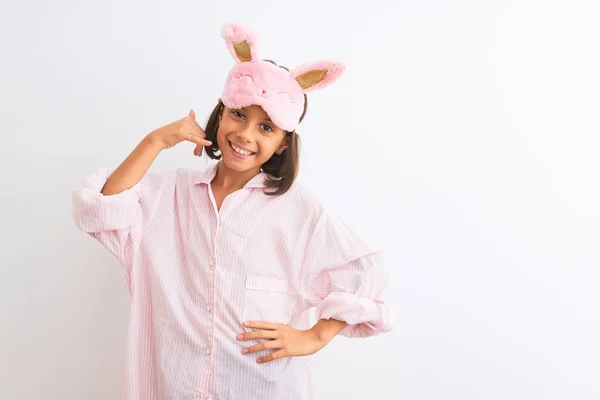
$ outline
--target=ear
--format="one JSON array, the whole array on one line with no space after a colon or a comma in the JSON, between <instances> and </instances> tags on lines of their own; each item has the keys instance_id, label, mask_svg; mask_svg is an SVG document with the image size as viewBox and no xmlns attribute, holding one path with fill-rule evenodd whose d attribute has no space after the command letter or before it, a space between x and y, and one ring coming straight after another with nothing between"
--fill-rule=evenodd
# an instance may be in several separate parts
<instances>
[{"instance_id":1,"label":"ear","mask_svg":"<svg viewBox=\"0 0 600 400\"><path fill-rule=\"evenodd\" d=\"M288 135L286 135L280 146L276 151L275 153L279 155L281 155L288 147L289 141L290 139Z\"/></svg>"},{"instance_id":2,"label":"ear","mask_svg":"<svg viewBox=\"0 0 600 400\"><path fill-rule=\"evenodd\" d=\"M290 74L298 83L302 88L304 93L322 89L334 83L341 76L345 69L345 63L334 61L319 61L298 67L291 71Z\"/></svg>"},{"instance_id":3,"label":"ear","mask_svg":"<svg viewBox=\"0 0 600 400\"><path fill-rule=\"evenodd\" d=\"M221 35L225 41L228 49L230 53L237 62L247 62L259 59L258 54L257 38L254 32L247 27L236 24L225 24L222 28Z\"/></svg>"}]
</instances>

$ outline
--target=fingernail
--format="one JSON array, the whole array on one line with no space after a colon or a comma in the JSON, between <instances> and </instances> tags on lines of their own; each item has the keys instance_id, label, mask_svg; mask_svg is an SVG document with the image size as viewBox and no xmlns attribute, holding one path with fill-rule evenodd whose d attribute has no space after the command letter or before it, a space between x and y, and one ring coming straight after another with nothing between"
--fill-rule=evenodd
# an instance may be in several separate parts
<instances>
[{"instance_id":1,"label":"fingernail","mask_svg":"<svg viewBox=\"0 0 600 400\"><path fill-rule=\"evenodd\" d=\"M243 334L238 334L237 337L238 340L241 340L243 338Z\"/></svg>"},{"instance_id":2,"label":"fingernail","mask_svg":"<svg viewBox=\"0 0 600 400\"><path fill-rule=\"evenodd\" d=\"M248 349L244 348L242 351L243 355L244 354L248 353Z\"/></svg>"},{"instance_id":3,"label":"fingernail","mask_svg":"<svg viewBox=\"0 0 600 400\"><path fill-rule=\"evenodd\" d=\"M257 362L258 363L262 363L262 359L257 359L256 363Z\"/></svg>"},{"instance_id":4,"label":"fingernail","mask_svg":"<svg viewBox=\"0 0 600 400\"><path fill-rule=\"evenodd\" d=\"M245 321L244 324L245 326L249 326L251 324L247 321Z\"/></svg>"}]
</instances>

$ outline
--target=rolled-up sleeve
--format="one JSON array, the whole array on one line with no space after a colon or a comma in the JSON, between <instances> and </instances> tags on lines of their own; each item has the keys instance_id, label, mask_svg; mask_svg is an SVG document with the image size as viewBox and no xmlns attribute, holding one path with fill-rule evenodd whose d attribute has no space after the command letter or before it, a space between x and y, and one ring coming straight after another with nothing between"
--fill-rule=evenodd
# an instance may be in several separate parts
<instances>
[{"instance_id":1,"label":"rolled-up sleeve","mask_svg":"<svg viewBox=\"0 0 600 400\"><path fill-rule=\"evenodd\" d=\"M103 195L101 191L113 171L109 169L99 169L86 177L81 185L72 191L72 215L76 226L96 239L112 254L118 259L125 268L129 282L133 260L145 227L149 224L154 216L162 194L169 186L170 174L154 173L147 173L138 184L117 194L111 195Z\"/></svg>"},{"instance_id":2,"label":"rolled-up sleeve","mask_svg":"<svg viewBox=\"0 0 600 400\"><path fill-rule=\"evenodd\" d=\"M390 277L384 267L382 254L369 248L361 237L351 229L337 216L324 211L316 221L307 250L304 268L307 273L305 283L305 296L310 305L316 307L316 319L333 319L346 322L348 326L339 334L349 337L367 337L390 331L393 326L394 312L381 297Z\"/></svg>"}]
</instances>

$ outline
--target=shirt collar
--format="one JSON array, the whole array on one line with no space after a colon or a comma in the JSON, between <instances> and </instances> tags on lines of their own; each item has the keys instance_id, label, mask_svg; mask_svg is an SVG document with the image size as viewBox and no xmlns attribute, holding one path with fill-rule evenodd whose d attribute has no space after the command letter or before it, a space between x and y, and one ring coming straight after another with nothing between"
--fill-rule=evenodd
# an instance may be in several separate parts
<instances>
[{"instance_id":1,"label":"shirt collar","mask_svg":"<svg viewBox=\"0 0 600 400\"><path fill-rule=\"evenodd\" d=\"M197 171L194 172L193 181L194 184L210 184L216 175L217 171L220 161L203 170ZM244 188L265 188L266 186L265 181L267 174L261 171L260 173L255 176L249 181L245 184Z\"/></svg>"}]
</instances>

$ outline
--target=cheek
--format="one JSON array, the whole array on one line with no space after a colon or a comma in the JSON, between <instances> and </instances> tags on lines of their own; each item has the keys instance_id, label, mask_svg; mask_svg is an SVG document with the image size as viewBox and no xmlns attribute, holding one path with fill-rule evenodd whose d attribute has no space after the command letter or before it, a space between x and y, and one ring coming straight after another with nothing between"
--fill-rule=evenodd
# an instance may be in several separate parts
<instances>
[{"instance_id":1,"label":"cheek","mask_svg":"<svg viewBox=\"0 0 600 400\"><path fill-rule=\"evenodd\" d=\"M237 131L239 128L238 124L234 122L224 118L219 124L217 131L217 138L221 138L220 137L224 138L229 134Z\"/></svg>"},{"instance_id":2,"label":"cheek","mask_svg":"<svg viewBox=\"0 0 600 400\"><path fill-rule=\"evenodd\" d=\"M278 140L271 140L263 142L260 147L260 150L263 155L264 156L268 158L277 153L281 145L282 141L277 139Z\"/></svg>"},{"instance_id":3,"label":"cheek","mask_svg":"<svg viewBox=\"0 0 600 400\"><path fill-rule=\"evenodd\" d=\"M217 135L216 133L217 141L220 143L225 140L225 136L226 136L225 132L227 132L227 127L222 124L220 124L217 130Z\"/></svg>"},{"instance_id":4,"label":"cheek","mask_svg":"<svg viewBox=\"0 0 600 400\"><path fill-rule=\"evenodd\" d=\"M276 151L278 147L278 145L277 145L279 141L274 139L275 138L262 138L264 139L258 141L258 143L262 151L270 153Z\"/></svg>"}]
</instances>

